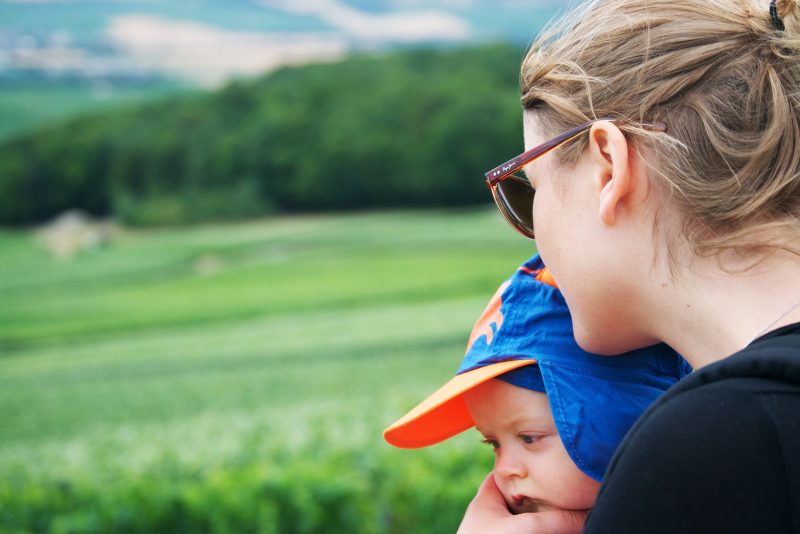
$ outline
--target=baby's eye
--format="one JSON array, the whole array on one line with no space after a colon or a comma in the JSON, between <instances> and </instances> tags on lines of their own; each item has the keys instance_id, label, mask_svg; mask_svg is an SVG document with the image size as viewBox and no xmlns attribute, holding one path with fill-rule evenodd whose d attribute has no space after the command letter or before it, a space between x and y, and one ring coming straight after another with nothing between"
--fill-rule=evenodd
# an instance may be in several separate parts
<instances>
[{"instance_id":1,"label":"baby's eye","mask_svg":"<svg viewBox=\"0 0 800 534\"><path fill-rule=\"evenodd\" d=\"M518 435L523 442L523 443L527 444L531 444L535 443L540 440L543 436L539 435L523 434Z\"/></svg>"},{"instance_id":2,"label":"baby's eye","mask_svg":"<svg viewBox=\"0 0 800 534\"><path fill-rule=\"evenodd\" d=\"M491 439L486 439L482 440L482 444L483 443L490 446L495 450L499 449L500 446L498 441Z\"/></svg>"}]
</instances>

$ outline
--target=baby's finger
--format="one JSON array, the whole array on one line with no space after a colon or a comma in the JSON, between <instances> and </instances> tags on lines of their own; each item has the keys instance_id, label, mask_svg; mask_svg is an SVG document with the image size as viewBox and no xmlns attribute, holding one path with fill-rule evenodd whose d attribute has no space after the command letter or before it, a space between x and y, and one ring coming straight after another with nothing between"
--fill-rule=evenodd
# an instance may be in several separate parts
<instances>
[{"instance_id":1,"label":"baby's finger","mask_svg":"<svg viewBox=\"0 0 800 534\"><path fill-rule=\"evenodd\" d=\"M514 520L514 516L509 511L503 497L495 483L491 472L481 483L475 496L467 509L461 524L458 530L458 534L482 534L489 532L500 534L528 534L525 529L519 529L519 525L509 524L509 520Z\"/></svg>"},{"instance_id":2,"label":"baby's finger","mask_svg":"<svg viewBox=\"0 0 800 534\"><path fill-rule=\"evenodd\" d=\"M509 512L504 498L496 484L491 471L484 479L480 485L477 492L470 505L477 504L477 506L487 506L501 510L504 513L501 515L511 515L511 512Z\"/></svg>"},{"instance_id":3,"label":"baby's finger","mask_svg":"<svg viewBox=\"0 0 800 534\"><path fill-rule=\"evenodd\" d=\"M528 516L531 523L530 534L580 534L587 518L588 511L578 510L554 510L520 515Z\"/></svg>"}]
</instances>

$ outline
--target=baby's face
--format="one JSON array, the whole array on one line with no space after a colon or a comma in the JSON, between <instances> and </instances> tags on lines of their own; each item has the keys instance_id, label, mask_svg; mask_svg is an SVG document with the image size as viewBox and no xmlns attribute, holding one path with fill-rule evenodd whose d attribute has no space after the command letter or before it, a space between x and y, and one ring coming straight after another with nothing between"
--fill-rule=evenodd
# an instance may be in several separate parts
<instances>
[{"instance_id":1,"label":"baby's face","mask_svg":"<svg viewBox=\"0 0 800 534\"><path fill-rule=\"evenodd\" d=\"M513 513L533 512L555 509L586 510L593 506L600 484L579 470L569 456L557 432L547 398L545 394L518 387L493 378L465 394L467 405L479 431L495 452L494 479Z\"/></svg>"}]
</instances>

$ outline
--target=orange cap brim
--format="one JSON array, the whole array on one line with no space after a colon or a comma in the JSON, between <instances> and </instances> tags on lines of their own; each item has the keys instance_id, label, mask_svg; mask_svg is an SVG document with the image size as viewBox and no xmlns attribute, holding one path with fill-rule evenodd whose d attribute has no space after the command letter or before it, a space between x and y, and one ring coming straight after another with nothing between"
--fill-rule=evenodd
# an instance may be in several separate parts
<instances>
[{"instance_id":1,"label":"orange cap brim","mask_svg":"<svg viewBox=\"0 0 800 534\"><path fill-rule=\"evenodd\" d=\"M536 363L533 359L506 361L488 365L457 375L384 431L384 439L393 446L404 448L420 448L438 443L475 425L463 397L464 393L490 379L517 368Z\"/></svg>"}]
</instances>

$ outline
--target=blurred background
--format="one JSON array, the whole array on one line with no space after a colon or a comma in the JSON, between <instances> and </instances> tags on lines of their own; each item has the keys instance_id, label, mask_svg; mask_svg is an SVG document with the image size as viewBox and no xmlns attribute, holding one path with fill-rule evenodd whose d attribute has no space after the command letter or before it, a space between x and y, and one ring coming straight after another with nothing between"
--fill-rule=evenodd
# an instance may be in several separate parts
<instances>
[{"instance_id":1,"label":"blurred background","mask_svg":"<svg viewBox=\"0 0 800 534\"><path fill-rule=\"evenodd\" d=\"M561 8L556 1L485 0L0 0L0 532L85 533L114 532L349 532L382 533L453 532L493 459L473 430L430 450L402 451L383 443L381 430L448 379L459 364L473 323L498 285L536 250L502 221L483 182L483 172L523 150L517 76L526 45Z\"/></svg>"}]
</instances>

